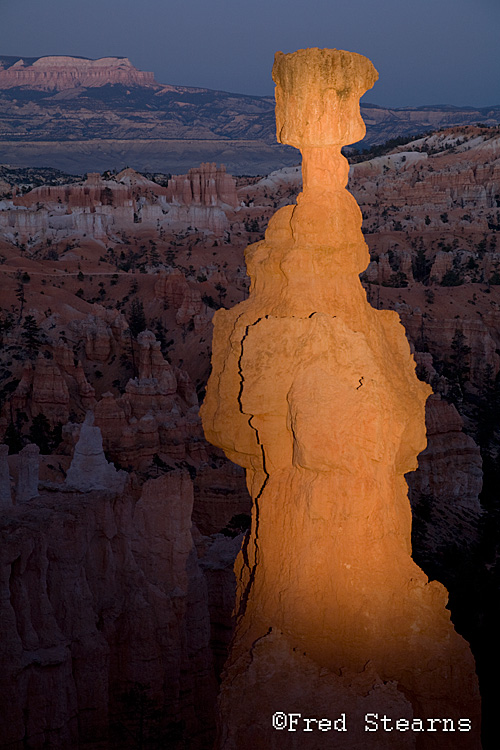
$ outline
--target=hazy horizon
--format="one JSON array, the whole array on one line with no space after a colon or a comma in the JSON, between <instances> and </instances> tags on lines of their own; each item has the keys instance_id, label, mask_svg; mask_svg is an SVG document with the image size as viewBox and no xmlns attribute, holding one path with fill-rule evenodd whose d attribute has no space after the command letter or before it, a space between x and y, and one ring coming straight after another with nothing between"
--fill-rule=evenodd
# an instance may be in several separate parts
<instances>
[{"instance_id":1,"label":"hazy horizon","mask_svg":"<svg viewBox=\"0 0 500 750\"><path fill-rule=\"evenodd\" d=\"M310 0L306 7L300 0L255 0L250 4L235 0L166 0L86 0L85 4L68 8L68 0L2 0L0 10L0 55L38 57L50 55L80 56L94 59L107 56L128 57L138 69L153 71L158 82L260 96L274 95L271 71L275 51L291 52L302 47L334 47L361 53L370 58L379 72L380 79L364 98L366 102L393 108L443 105L481 107L500 105L500 64L497 51L500 28L500 4L493 0L422 0L417 4L402 6L401 0L355 0L332 4L331 0Z\"/></svg>"}]
</instances>

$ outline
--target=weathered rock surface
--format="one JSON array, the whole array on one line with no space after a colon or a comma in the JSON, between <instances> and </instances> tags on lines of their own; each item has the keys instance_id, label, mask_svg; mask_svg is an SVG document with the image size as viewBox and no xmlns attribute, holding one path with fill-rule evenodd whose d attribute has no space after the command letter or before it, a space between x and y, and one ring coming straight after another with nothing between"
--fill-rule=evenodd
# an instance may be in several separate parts
<instances>
[{"instance_id":1,"label":"weathered rock surface","mask_svg":"<svg viewBox=\"0 0 500 750\"><path fill-rule=\"evenodd\" d=\"M67 423L71 409L76 401L81 403L84 409L92 408L95 403L95 391L87 380L80 361L75 362L73 353L64 342L59 342L54 348L54 359L48 359L40 352L34 366L29 362L25 364L20 381L10 400L3 410L10 420L15 420L17 412L22 412L34 417L41 414L46 418L51 427ZM103 357L103 346L109 355L109 337L97 339L97 337L86 341L90 357ZM101 321L102 329L106 329L105 321Z\"/></svg>"},{"instance_id":2,"label":"weathered rock surface","mask_svg":"<svg viewBox=\"0 0 500 750\"><path fill-rule=\"evenodd\" d=\"M254 700L240 700L231 706L231 720L221 728L221 746L233 748L264 748L271 750L305 750L328 747L341 747L347 750L371 749L414 750L416 746L414 732L396 732L392 721L392 732L381 732L379 718L384 715L405 720L410 724L413 717L412 705L394 683L384 683L370 664L360 671L352 672L344 668L340 674L325 669L305 652L291 646L289 638L273 628L253 644L251 650L251 661L245 670L239 662L228 669L228 678L232 680L235 693L246 696L259 695L259 705L268 707L266 717L269 723L276 722L277 727L283 726L284 715L300 714L295 726L286 718L286 728L269 733L263 745L262 725L256 718ZM327 718L331 721L330 730L320 729L315 721L305 723L301 717ZM242 736L240 726L247 726L246 734ZM370 714L371 724L364 717ZM371 729L371 734L367 734L366 725ZM291 725L297 731L287 731Z\"/></svg>"},{"instance_id":3,"label":"weathered rock surface","mask_svg":"<svg viewBox=\"0 0 500 750\"><path fill-rule=\"evenodd\" d=\"M202 163L200 167L190 169L187 175L173 176L169 182L166 192L168 202L183 204L187 206L199 204L205 206L225 205L235 208L239 205L234 179L231 175L227 174L224 166L219 167L214 163Z\"/></svg>"},{"instance_id":4,"label":"weathered rock surface","mask_svg":"<svg viewBox=\"0 0 500 750\"><path fill-rule=\"evenodd\" d=\"M208 229L218 236L222 235L225 230L229 229L229 221L224 210L235 209L238 205L238 201L234 179L226 173L225 165L218 168L215 163L202 163L199 168L190 169L187 175L177 175L172 177L167 187L167 201L172 204L169 208L168 217L169 227L183 229L188 226Z\"/></svg>"},{"instance_id":5,"label":"weathered rock surface","mask_svg":"<svg viewBox=\"0 0 500 750\"><path fill-rule=\"evenodd\" d=\"M236 583L234 573L234 561L241 549L243 538L241 534L233 538L219 534L214 534L209 540L205 549L206 537L202 538L201 542L204 546L199 561L200 566L204 572L207 583L211 628L211 647L215 662L216 672L220 676L227 656L234 629L232 613L236 594Z\"/></svg>"},{"instance_id":6,"label":"weathered rock surface","mask_svg":"<svg viewBox=\"0 0 500 750\"><path fill-rule=\"evenodd\" d=\"M230 464L212 468L209 464L205 463L199 467L195 483L195 500L193 512L193 520L202 533L209 535L220 531L234 515L251 513L251 501L244 482L244 473L238 465Z\"/></svg>"},{"instance_id":7,"label":"weathered rock surface","mask_svg":"<svg viewBox=\"0 0 500 750\"><path fill-rule=\"evenodd\" d=\"M357 278L369 261L361 230L361 214L352 196L344 190L349 168L339 148L364 136L358 100L377 78L370 61L348 52L313 49L276 57L275 64L278 139L302 149L304 188L295 205L280 209L270 221L264 241L246 249L246 262L252 282L250 298L231 310L216 312L211 375L202 414L206 437L247 470L247 483L254 502L251 533L237 562L236 633L221 689L218 748L255 748L258 735L261 747L290 748L290 734L273 730L270 717L277 710L299 710L303 704L315 716L324 706L353 706L352 712L362 714L375 704L392 717L451 717L456 729L459 717L471 718L471 733L414 733L406 746L393 735L378 735L379 747L479 748L479 693L469 646L454 630L445 607L448 593L440 583L429 581L411 558L411 514L404 474L417 468L417 455L425 446L424 404L430 389L416 379L412 355L397 313L372 309ZM316 735L306 741L311 748L324 747L324 738ZM339 733L339 746L354 747L352 739ZM297 667L293 653L307 654L307 660ZM284 679L297 669L300 679ZM248 716L253 716L253 731L248 733ZM366 697L376 690L377 700Z\"/></svg>"},{"instance_id":8,"label":"weathered rock surface","mask_svg":"<svg viewBox=\"0 0 500 750\"><path fill-rule=\"evenodd\" d=\"M99 739L111 747L132 747L130 730L136 731L141 707L127 702L124 694L138 685L148 685L145 705L156 710L156 719L149 713L144 723L144 737L159 736L163 746L205 748L211 745L216 687L210 644L210 624L206 581L198 560L191 529L192 485L188 477L177 472L147 482L140 493L129 485L119 500L101 492L73 493L68 491L46 492L22 507L5 511L0 522L0 576L3 593L0 604L0 745L27 742L35 750L48 746L62 750Z\"/></svg>"},{"instance_id":9,"label":"weathered rock surface","mask_svg":"<svg viewBox=\"0 0 500 750\"><path fill-rule=\"evenodd\" d=\"M419 520L418 526L426 526L419 531L425 535L425 543L420 545L425 551L427 559L431 559L447 548L472 546L477 543L479 536L479 522L483 514L478 498L482 488L482 461L479 448L472 438L463 432L463 420L454 406L434 394L428 399L426 411L427 447L418 457L418 471L409 474L407 478L413 507Z\"/></svg>"},{"instance_id":10,"label":"weathered rock surface","mask_svg":"<svg viewBox=\"0 0 500 750\"><path fill-rule=\"evenodd\" d=\"M121 335L127 326L124 316L111 310L103 311L103 315L90 315L84 319L76 320L70 322L70 328L76 333L84 339L84 346L87 359L92 362L98 362L102 363L106 362L112 353L116 350L121 338Z\"/></svg>"},{"instance_id":11,"label":"weathered rock surface","mask_svg":"<svg viewBox=\"0 0 500 750\"><path fill-rule=\"evenodd\" d=\"M200 293L197 289L193 289L187 282L184 276L176 269L171 273L161 272L155 284L154 292L157 299L162 300L176 309L176 316L175 320L178 325L188 325L192 322L195 330L198 331L204 328L209 320L208 312L202 301Z\"/></svg>"},{"instance_id":12,"label":"weathered rock surface","mask_svg":"<svg viewBox=\"0 0 500 750\"><path fill-rule=\"evenodd\" d=\"M112 392L106 391L94 406L96 424L101 430L104 449L114 461L131 468L150 468L153 457L157 454L164 458L182 461L190 457L198 464L206 460L206 456L199 443L202 439L202 432L198 414L198 399L192 382L187 372L172 366L162 355L159 343L151 331L146 330L137 335L137 363L138 377L128 379L123 395L117 398Z\"/></svg>"}]
</instances>

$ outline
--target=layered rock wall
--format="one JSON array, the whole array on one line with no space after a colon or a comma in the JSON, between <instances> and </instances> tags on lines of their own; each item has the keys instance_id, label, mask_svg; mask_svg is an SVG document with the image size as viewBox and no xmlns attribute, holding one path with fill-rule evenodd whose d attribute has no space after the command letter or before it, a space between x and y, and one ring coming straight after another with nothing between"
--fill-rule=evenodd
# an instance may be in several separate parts
<instances>
[{"instance_id":1,"label":"layered rock wall","mask_svg":"<svg viewBox=\"0 0 500 750\"><path fill-rule=\"evenodd\" d=\"M219 167L214 163L202 163L200 167L190 169L187 175L178 175L171 178L167 187L167 201L187 205L195 205L212 206L224 204L234 208L239 205L234 178L227 173L224 164Z\"/></svg>"},{"instance_id":2,"label":"layered rock wall","mask_svg":"<svg viewBox=\"0 0 500 750\"><path fill-rule=\"evenodd\" d=\"M0 202L0 235L12 239L17 233L30 241L39 234L47 234L52 237L66 233L86 233L100 240L124 229L135 230L137 223L143 228L169 228L174 231L186 231L187 227L220 235L231 226L228 218L239 205L233 176L226 173L224 166L217 168L215 164L203 164L198 168L191 169L187 175L173 177L166 189L130 169L124 170L113 179L102 179L99 173L89 173L84 183L58 186L44 186L35 188L24 195Z\"/></svg>"},{"instance_id":3,"label":"layered rock wall","mask_svg":"<svg viewBox=\"0 0 500 750\"><path fill-rule=\"evenodd\" d=\"M0 61L0 89L7 89L17 87L23 87L36 90L57 91L79 87L94 87L109 84L137 85L142 86L155 84L153 72L144 72L135 68L127 58L106 57L94 60L68 56L45 56L34 60L30 59L26 61L20 58L12 65L5 65L5 59Z\"/></svg>"}]
</instances>

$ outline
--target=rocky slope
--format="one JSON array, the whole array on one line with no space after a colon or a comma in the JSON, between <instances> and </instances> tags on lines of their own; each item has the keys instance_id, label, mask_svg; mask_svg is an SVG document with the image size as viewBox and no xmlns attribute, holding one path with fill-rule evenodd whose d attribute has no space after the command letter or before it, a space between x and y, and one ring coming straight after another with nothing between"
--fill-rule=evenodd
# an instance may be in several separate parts
<instances>
[{"instance_id":1,"label":"rocky slope","mask_svg":"<svg viewBox=\"0 0 500 750\"><path fill-rule=\"evenodd\" d=\"M120 169L126 165L144 171L185 171L194 164L204 161L222 161L233 174L266 174L273 169L299 162L297 150L275 143L274 98L249 96L205 89L155 83L152 73L139 72L126 58L103 58L96 60L71 57L53 56L37 58L0 57L0 162L20 166L52 166L74 173ZM500 121L500 107L479 109L447 107L430 107L389 109L367 104L361 108L369 130L363 146L382 142L390 138L424 132L444 126L480 122L497 125Z\"/></svg>"}]
</instances>

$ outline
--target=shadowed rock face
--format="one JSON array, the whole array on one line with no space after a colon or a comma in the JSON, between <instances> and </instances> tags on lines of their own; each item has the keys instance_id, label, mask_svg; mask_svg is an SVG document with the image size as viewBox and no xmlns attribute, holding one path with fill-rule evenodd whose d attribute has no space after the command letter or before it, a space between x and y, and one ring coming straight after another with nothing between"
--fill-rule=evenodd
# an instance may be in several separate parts
<instances>
[{"instance_id":1,"label":"shadowed rock face","mask_svg":"<svg viewBox=\"0 0 500 750\"><path fill-rule=\"evenodd\" d=\"M0 447L0 509L8 508L12 506L12 498L10 478L8 461L7 458L9 450L7 445L2 444Z\"/></svg>"},{"instance_id":2,"label":"shadowed rock face","mask_svg":"<svg viewBox=\"0 0 500 750\"><path fill-rule=\"evenodd\" d=\"M411 558L411 515L404 474L417 468L417 456L426 446L424 408L430 388L416 379L414 361L397 313L372 309L357 277L370 260L361 231L361 213L353 197L345 190L348 168L340 147L363 137L364 127L359 114L359 97L376 81L377 73L366 57L342 51L311 49L288 55L277 53L273 72L276 88L278 140L302 149L304 186L295 206L284 207L272 217L264 240L246 249L246 263L252 282L250 297L233 309L216 312L211 376L201 413L206 437L245 469L253 501L252 530L237 561L237 628L220 695L220 749L325 747L323 733L293 734L272 729L274 711L333 718L345 711L349 730L335 735L336 747L359 748L366 743L364 713L424 719L424 731L372 733L370 748L479 748L479 698L473 659L467 644L454 630L445 607L448 593L439 582L429 582ZM452 718L455 731L429 733L426 717ZM472 731L458 732L458 718L469 718Z\"/></svg>"},{"instance_id":3,"label":"shadowed rock face","mask_svg":"<svg viewBox=\"0 0 500 750\"><path fill-rule=\"evenodd\" d=\"M211 745L216 684L213 673L207 588L195 545L196 530L192 525L193 488L189 477L176 472L146 482L139 493L129 482L118 500L104 492L41 491L40 496L0 516L0 672L0 747L64 750L77 747L136 748L135 723L139 715L138 700L127 701L126 696L133 686L147 686L148 717L144 721L144 737L154 732L164 739L163 747L203 750ZM231 583L225 575L224 545L208 558L206 579L215 590L215 606ZM184 727L185 745L172 729Z\"/></svg>"}]
</instances>

